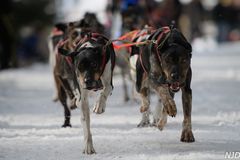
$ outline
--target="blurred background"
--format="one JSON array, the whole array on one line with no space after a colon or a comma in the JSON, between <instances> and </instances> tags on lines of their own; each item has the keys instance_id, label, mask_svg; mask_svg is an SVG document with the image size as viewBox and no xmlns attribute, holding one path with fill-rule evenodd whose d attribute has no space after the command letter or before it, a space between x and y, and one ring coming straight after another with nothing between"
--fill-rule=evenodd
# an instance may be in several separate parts
<instances>
[{"instance_id":1,"label":"blurred background","mask_svg":"<svg viewBox=\"0 0 240 160\"><path fill-rule=\"evenodd\" d=\"M1 0L0 5L0 160L41 160L45 159L60 160L98 159L103 160L144 160L148 159L155 160L177 159L200 160L218 160L223 159L226 151L235 151L239 156L240 139L240 89L240 0ZM181 93L176 94L175 98L178 111L177 117L168 119L168 124L163 132L154 127L149 127L138 129L137 125L141 118L139 111L140 105L135 102L132 92L133 85L126 75L127 90L131 101L124 102L124 81L120 73L113 78L114 90L107 103L106 112L102 116L91 113L91 128L94 138L94 145L98 154L91 156L82 155L83 146L83 131L80 124L80 108L72 111L72 128L61 128L63 118L63 112L60 102L56 103L52 101L54 91L54 83L52 71L48 62L48 43L49 36L56 23L63 22L79 21L88 12L96 13L99 20L105 27L105 35L112 39L117 38L128 31L140 28L147 24L156 28L173 24L181 30L193 46L193 56L192 60L193 78L192 84L193 98L192 125L196 143L184 144L179 141L181 134L183 116L182 112ZM157 97L153 95L151 99L152 112L158 101ZM91 112L97 93L91 93L90 105Z\"/></svg>"},{"instance_id":2,"label":"blurred background","mask_svg":"<svg viewBox=\"0 0 240 160\"><path fill-rule=\"evenodd\" d=\"M54 24L58 22L67 22L80 20L86 12L91 12L96 13L100 21L106 27L106 35L111 38L115 38L129 30L140 28L147 24L156 28L174 23L184 34L192 44L195 51L204 51L216 47L219 43L240 41L240 0L90 0L40 0L36 1L28 0L7 0L1 1L0 10L0 70L15 67L27 66L35 62L41 62L46 63L48 60L47 38Z\"/></svg>"}]
</instances>

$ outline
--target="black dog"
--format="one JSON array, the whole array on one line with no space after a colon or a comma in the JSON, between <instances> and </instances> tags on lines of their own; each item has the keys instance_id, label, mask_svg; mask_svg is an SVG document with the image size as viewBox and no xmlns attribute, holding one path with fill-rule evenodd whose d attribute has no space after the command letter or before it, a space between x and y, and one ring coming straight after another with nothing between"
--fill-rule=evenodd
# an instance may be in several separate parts
<instances>
[{"instance_id":1,"label":"black dog","mask_svg":"<svg viewBox=\"0 0 240 160\"><path fill-rule=\"evenodd\" d=\"M164 27L155 31L151 34L149 36L146 40L151 41L148 45L137 47L132 48L133 55L138 53L138 57L136 63L136 87L141 96L142 102L141 111L143 114L143 119L141 122L142 125L149 122L149 107L150 103L149 98L149 91L151 87L154 91L155 90L160 99L158 107L156 110L154 120L156 122L156 126L161 130L162 130L167 122L167 115L174 117L176 115L177 111L175 103L173 99L175 93L182 89L182 98L184 118L183 123L183 128L182 132L181 141L186 142L195 142L194 137L192 131L191 119L192 99L192 91L190 87L191 81L192 73L190 65L191 61L191 53L192 49L190 45L182 34L176 29L169 29L169 27Z\"/></svg>"},{"instance_id":2,"label":"black dog","mask_svg":"<svg viewBox=\"0 0 240 160\"><path fill-rule=\"evenodd\" d=\"M59 48L59 52L64 55L70 57L73 61L73 66L74 72L76 76L76 80L78 85L76 92L76 94L79 87L81 93L77 96L76 105L81 108L81 120L84 132L84 138L85 146L84 153L89 154L95 153L92 142L92 138L90 130L90 120L88 100L88 90L94 90L92 91L101 90L100 96L97 102L94 107L93 112L100 114L104 112L106 105L106 101L111 92L113 88L112 81L113 72L115 61L115 55L112 43L110 43L108 39L102 35L97 33L89 32L84 35L78 43L74 51L72 52L68 50L62 49L64 48Z\"/></svg>"}]
</instances>

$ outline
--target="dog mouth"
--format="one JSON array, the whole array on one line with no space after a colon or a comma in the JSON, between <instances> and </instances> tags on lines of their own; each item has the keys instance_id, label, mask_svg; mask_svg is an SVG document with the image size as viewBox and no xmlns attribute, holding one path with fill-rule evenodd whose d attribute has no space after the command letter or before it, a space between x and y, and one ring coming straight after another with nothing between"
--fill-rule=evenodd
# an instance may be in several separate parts
<instances>
[{"instance_id":1,"label":"dog mouth","mask_svg":"<svg viewBox=\"0 0 240 160\"><path fill-rule=\"evenodd\" d=\"M170 84L169 83L170 90L175 93L176 91L177 93L180 89L180 83L178 82L174 82Z\"/></svg>"},{"instance_id":2,"label":"dog mouth","mask_svg":"<svg viewBox=\"0 0 240 160\"><path fill-rule=\"evenodd\" d=\"M96 91L103 89L103 85L101 81L102 80L96 80L98 81L93 81L90 83L86 84L86 85L84 89Z\"/></svg>"}]
</instances>

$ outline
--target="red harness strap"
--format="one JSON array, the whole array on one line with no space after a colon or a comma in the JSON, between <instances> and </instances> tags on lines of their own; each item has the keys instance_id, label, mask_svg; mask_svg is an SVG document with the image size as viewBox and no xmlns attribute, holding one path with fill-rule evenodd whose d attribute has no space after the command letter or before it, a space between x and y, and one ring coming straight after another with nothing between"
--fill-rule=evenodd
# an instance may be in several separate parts
<instances>
[{"instance_id":1,"label":"red harness strap","mask_svg":"<svg viewBox=\"0 0 240 160\"><path fill-rule=\"evenodd\" d=\"M143 63L142 58L142 52L143 54L142 49L140 49L139 58L141 65L145 73L147 73L147 71Z\"/></svg>"},{"instance_id":2,"label":"red harness strap","mask_svg":"<svg viewBox=\"0 0 240 160\"><path fill-rule=\"evenodd\" d=\"M52 32L53 36L63 35L64 34L63 31L62 31L55 27L56 28L53 28Z\"/></svg>"},{"instance_id":3,"label":"red harness strap","mask_svg":"<svg viewBox=\"0 0 240 160\"><path fill-rule=\"evenodd\" d=\"M169 31L170 33L170 28L168 27L162 27L162 29L161 27L162 31L158 37L155 45L156 51L157 56L160 63L161 63L161 60L160 53L158 49L158 44L159 46L160 41L162 41L163 35L168 33Z\"/></svg>"},{"instance_id":4,"label":"red harness strap","mask_svg":"<svg viewBox=\"0 0 240 160\"><path fill-rule=\"evenodd\" d=\"M103 51L103 55L102 62L100 69L101 67L101 76L103 74L105 66L106 66L106 46L103 46L102 53Z\"/></svg>"}]
</instances>

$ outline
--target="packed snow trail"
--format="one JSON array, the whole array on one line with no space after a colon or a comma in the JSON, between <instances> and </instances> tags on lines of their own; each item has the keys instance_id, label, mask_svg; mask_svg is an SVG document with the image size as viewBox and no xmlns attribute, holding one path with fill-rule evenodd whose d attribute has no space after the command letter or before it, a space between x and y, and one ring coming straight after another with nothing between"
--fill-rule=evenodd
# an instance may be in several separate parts
<instances>
[{"instance_id":1,"label":"packed snow trail","mask_svg":"<svg viewBox=\"0 0 240 160\"><path fill-rule=\"evenodd\" d=\"M195 143L184 143L180 142L183 114L182 116L181 94L176 94L176 100L178 111L176 118L168 117L168 123L164 130L160 131L154 127L142 128L136 127L140 120L139 105L134 102L123 103L121 77L117 76L114 77L114 88L112 96L109 97L107 104L106 113L99 115L91 114L91 127L94 146L97 153L91 156L82 154L83 146L83 132L80 123L80 113L79 109L73 111L72 122L73 128L61 128L63 121L63 110L61 104L52 102L53 87L52 76L48 65L37 64L27 68L23 68L15 70L6 70L0 72L0 160L84 160L153 160L180 159L193 160L212 159L219 160L224 158L226 151L240 151L240 61L240 44L219 46L218 50L204 53L193 53L192 65L193 71L193 80L192 84L193 94L193 112L192 117L193 131L196 141ZM152 109L156 104L156 97L152 96ZM94 98L91 101L92 107Z\"/></svg>"}]
</instances>

